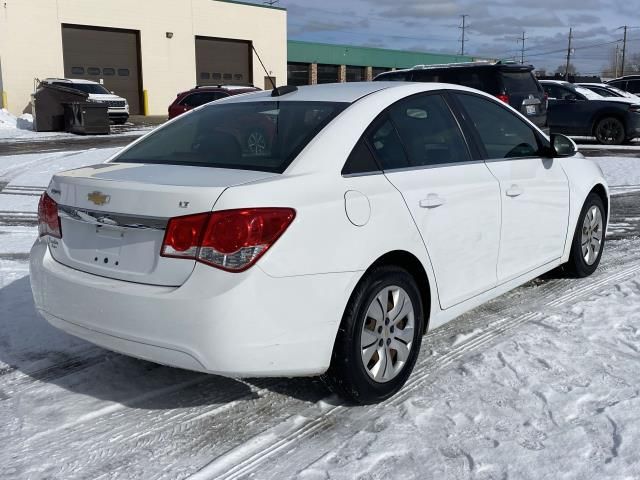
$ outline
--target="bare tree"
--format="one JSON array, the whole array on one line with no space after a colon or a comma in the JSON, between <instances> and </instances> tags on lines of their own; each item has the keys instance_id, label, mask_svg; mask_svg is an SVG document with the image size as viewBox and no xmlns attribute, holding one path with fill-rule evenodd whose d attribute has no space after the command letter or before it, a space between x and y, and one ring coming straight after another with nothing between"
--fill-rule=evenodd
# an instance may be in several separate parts
<instances>
[{"instance_id":1,"label":"bare tree","mask_svg":"<svg viewBox=\"0 0 640 480\"><path fill-rule=\"evenodd\" d=\"M564 64L560 65L555 69L555 73L561 74L564 75L567 73L566 70L566 66L567 65ZM571 75L576 75L577 73L576 67L571 63L569 63L568 68L568 73Z\"/></svg>"}]
</instances>

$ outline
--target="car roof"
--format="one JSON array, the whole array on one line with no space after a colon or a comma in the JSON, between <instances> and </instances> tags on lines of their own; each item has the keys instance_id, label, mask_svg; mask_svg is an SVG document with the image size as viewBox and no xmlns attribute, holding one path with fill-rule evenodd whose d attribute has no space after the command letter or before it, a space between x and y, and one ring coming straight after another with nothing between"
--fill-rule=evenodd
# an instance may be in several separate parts
<instances>
[{"instance_id":1,"label":"car roof","mask_svg":"<svg viewBox=\"0 0 640 480\"><path fill-rule=\"evenodd\" d=\"M459 85L439 83L383 81L369 82L335 83L303 86L296 87L296 90L276 97L272 97L272 91L260 91L239 96L234 96L219 100L215 103L266 101L307 101L330 102L352 103L363 97L383 90L400 89L415 91L416 86L420 86L420 91L428 91L444 89L466 91L477 91L470 88Z\"/></svg>"},{"instance_id":2,"label":"car roof","mask_svg":"<svg viewBox=\"0 0 640 480\"><path fill-rule=\"evenodd\" d=\"M606 83L587 82L579 82L575 84L577 85L584 86L594 86L606 88L611 88L611 85L605 84Z\"/></svg>"},{"instance_id":3,"label":"car roof","mask_svg":"<svg viewBox=\"0 0 640 480\"><path fill-rule=\"evenodd\" d=\"M566 86L571 86L575 85L567 81L561 80L555 80L545 79L543 80L539 80L540 83L544 85L545 84L554 84Z\"/></svg>"}]
</instances>

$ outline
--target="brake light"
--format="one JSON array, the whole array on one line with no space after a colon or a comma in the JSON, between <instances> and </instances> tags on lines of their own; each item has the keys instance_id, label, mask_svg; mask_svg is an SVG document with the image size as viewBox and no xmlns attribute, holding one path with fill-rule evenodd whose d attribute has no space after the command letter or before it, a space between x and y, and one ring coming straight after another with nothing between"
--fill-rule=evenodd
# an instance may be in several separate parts
<instances>
[{"instance_id":1,"label":"brake light","mask_svg":"<svg viewBox=\"0 0 640 480\"><path fill-rule=\"evenodd\" d=\"M508 95L503 93L504 94L498 94L496 97L503 102L507 104L509 104L509 97Z\"/></svg>"},{"instance_id":2,"label":"brake light","mask_svg":"<svg viewBox=\"0 0 640 480\"><path fill-rule=\"evenodd\" d=\"M248 269L269 249L288 227L295 217L295 210L288 208L250 208L246 209L229 210L178 217L169 220L161 251L161 256L179 258L192 259L227 271L238 272Z\"/></svg>"},{"instance_id":3,"label":"brake light","mask_svg":"<svg viewBox=\"0 0 640 480\"><path fill-rule=\"evenodd\" d=\"M62 238L61 227L58 212L57 203L45 191L40 198L38 206L38 227L39 237L41 237L49 235L56 238Z\"/></svg>"}]
</instances>

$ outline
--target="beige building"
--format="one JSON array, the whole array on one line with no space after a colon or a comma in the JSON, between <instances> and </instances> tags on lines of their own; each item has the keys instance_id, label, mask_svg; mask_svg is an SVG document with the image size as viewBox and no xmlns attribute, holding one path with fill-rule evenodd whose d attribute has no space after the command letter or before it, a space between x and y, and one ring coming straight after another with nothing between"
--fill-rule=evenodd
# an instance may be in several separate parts
<instances>
[{"instance_id":1,"label":"beige building","mask_svg":"<svg viewBox=\"0 0 640 480\"><path fill-rule=\"evenodd\" d=\"M35 80L50 77L82 78L102 82L110 90L128 99L132 114L141 113L153 115L166 114L168 106L178 93L199 84L253 84L264 89L266 76L253 47L278 85L287 83L287 44L286 9L222 0L0 0L0 88L3 107L15 115L29 111L29 103Z\"/></svg>"}]
</instances>

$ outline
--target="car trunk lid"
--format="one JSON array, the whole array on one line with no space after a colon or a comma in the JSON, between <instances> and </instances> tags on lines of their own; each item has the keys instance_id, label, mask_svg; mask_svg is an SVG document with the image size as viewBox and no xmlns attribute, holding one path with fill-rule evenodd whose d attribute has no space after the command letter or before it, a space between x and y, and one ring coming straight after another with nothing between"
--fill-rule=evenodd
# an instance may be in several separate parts
<instances>
[{"instance_id":1,"label":"car trunk lid","mask_svg":"<svg viewBox=\"0 0 640 480\"><path fill-rule=\"evenodd\" d=\"M51 254L59 262L75 269L110 278L156 285L177 286L185 282L194 268L195 261L162 257L160 253L168 218L209 211L226 188L268 178L277 174L265 172L188 166L120 163L107 163L74 170L54 175L47 192L58 204L62 233L62 239L49 238Z\"/></svg>"}]
</instances>

